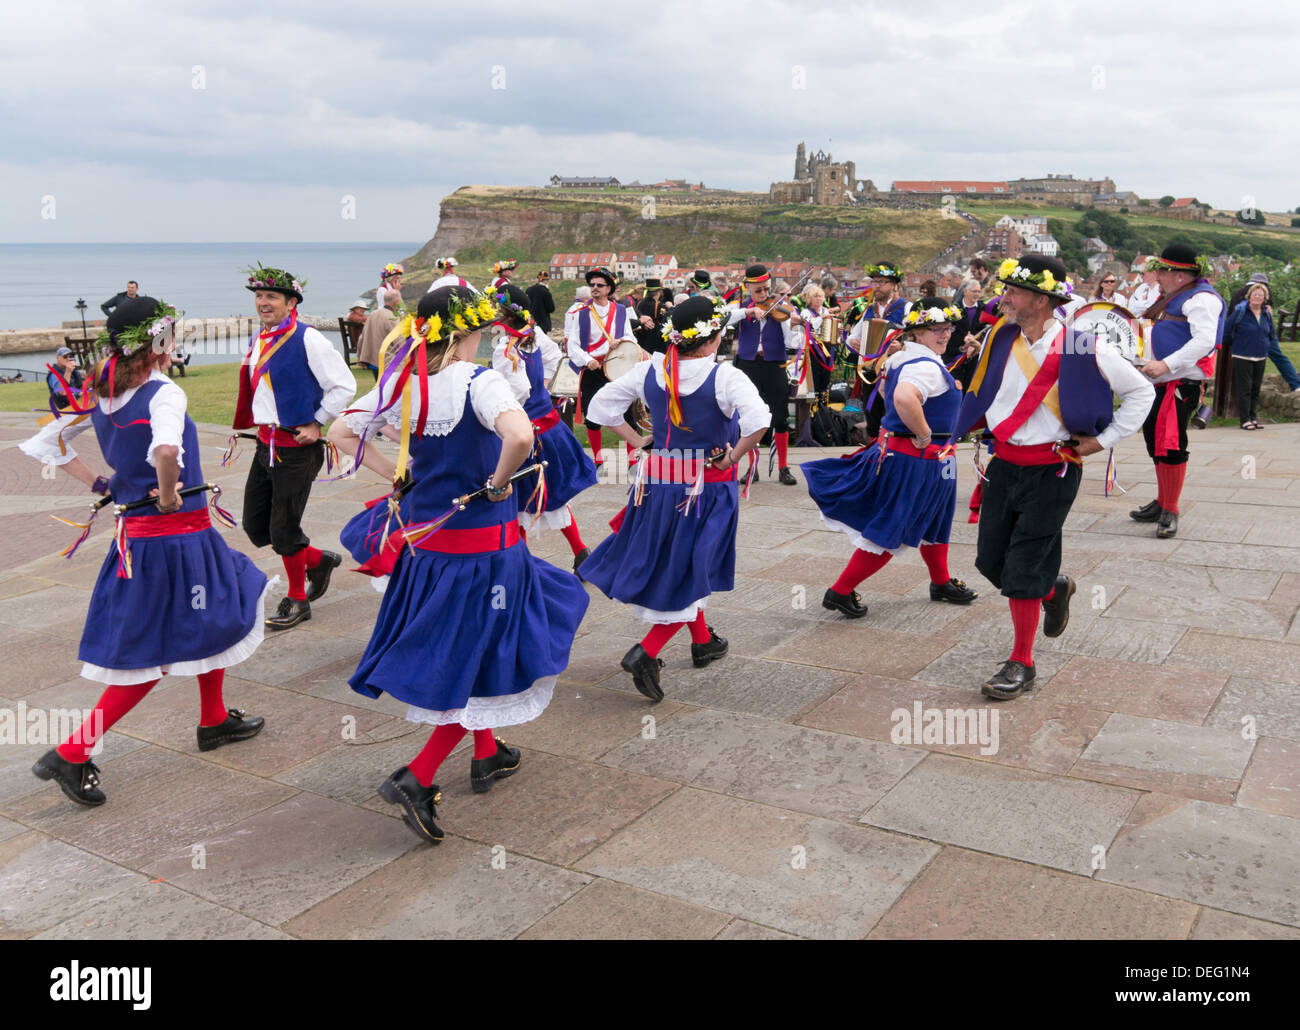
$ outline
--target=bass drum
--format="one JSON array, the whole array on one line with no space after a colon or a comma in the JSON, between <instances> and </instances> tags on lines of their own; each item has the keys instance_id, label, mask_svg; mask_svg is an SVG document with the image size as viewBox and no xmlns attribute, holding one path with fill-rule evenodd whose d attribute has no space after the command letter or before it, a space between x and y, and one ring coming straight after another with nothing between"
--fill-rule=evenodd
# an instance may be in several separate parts
<instances>
[{"instance_id":1,"label":"bass drum","mask_svg":"<svg viewBox=\"0 0 1300 1030\"><path fill-rule=\"evenodd\" d=\"M1136 317L1124 307L1110 302L1095 301L1079 306L1071 313L1067 324L1072 333L1086 333L1101 341L1106 341L1131 363L1140 366L1146 362L1142 325Z\"/></svg>"}]
</instances>

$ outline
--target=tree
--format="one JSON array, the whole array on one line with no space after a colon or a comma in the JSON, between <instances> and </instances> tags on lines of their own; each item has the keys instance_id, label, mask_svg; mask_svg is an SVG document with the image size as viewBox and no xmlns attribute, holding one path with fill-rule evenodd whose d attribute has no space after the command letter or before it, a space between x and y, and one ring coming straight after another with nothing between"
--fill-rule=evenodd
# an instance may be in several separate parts
<instances>
[{"instance_id":1,"label":"tree","mask_svg":"<svg viewBox=\"0 0 1300 1030\"><path fill-rule=\"evenodd\" d=\"M1266 221L1263 212L1257 209L1251 210L1239 210L1236 214L1237 220L1245 224L1252 225L1264 225Z\"/></svg>"},{"instance_id":2,"label":"tree","mask_svg":"<svg viewBox=\"0 0 1300 1030\"><path fill-rule=\"evenodd\" d=\"M1300 227L1300 217L1293 217L1290 222L1291 227Z\"/></svg>"},{"instance_id":3,"label":"tree","mask_svg":"<svg viewBox=\"0 0 1300 1030\"><path fill-rule=\"evenodd\" d=\"M1165 195L1160 198L1158 202L1159 206L1163 208L1168 208L1174 202L1175 198L1170 195Z\"/></svg>"}]
</instances>

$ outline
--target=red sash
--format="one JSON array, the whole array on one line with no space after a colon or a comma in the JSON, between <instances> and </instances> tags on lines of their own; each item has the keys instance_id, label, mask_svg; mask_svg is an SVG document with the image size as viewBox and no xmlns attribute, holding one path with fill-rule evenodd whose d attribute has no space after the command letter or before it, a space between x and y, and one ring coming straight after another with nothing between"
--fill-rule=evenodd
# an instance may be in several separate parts
<instances>
[{"instance_id":1,"label":"red sash","mask_svg":"<svg viewBox=\"0 0 1300 1030\"><path fill-rule=\"evenodd\" d=\"M994 457L1014 465L1023 466L1032 466L1058 464L1065 462L1082 463L1072 448L1062 446L1061 442L1030 445L1015 445L999 441Z\"/></svg>"},{"instance_id":2,"label":"red sash","mask_svg":"<svg viewBox=\"0 0 1300 1030\"><path fill-rule=\"evenodd\" d=\"M889 450L898 452L907 456L929 460L939 460L940 454L945 448L932 443L922 450L918 449L911 438L895 436L887 436L886 446Z\"/></svg>"},{"instance_id":3,"label":"red sash","mask_svg":"<svg viewBox=\"0 0 1300 1030\"><path fill-rule=\"evenodd\" d=\"M1000 445L1008 442L1013 435L1028 419L1039 406L1058 378L1062 354L1061 342L1064 334L1063 330L1050 345L1047 357L1030 383L1026 391L1009 416L992 429L993 434ZM1012 360L1014 356L1008 354L1008 360Z\"/></svg>"},{"instance_id":4,"label":"red sash","mask_svg":"<svg viewBox=\"0 0 1300 1030\"><path fill-rule=\"evenodd\" d=\"M254 426L252 401L270 359L297 328L297 312L296 307L285 321L273 329L261 332L256 340L262 344L257 363L253 366L251 376L247 374L254 345L250 343L250 347L241 364L236 412L232 427L236 429L246 429Z\"/></svg>"},{"instance_id":5,"label":"red sash","mask_svg":"<svg viewBox=\"0 0 1300 1030\"><path fill-rule=\"evenodd\" d=\"M208 509L204 508L190 512L179 512L154 516L127 516L122 519L127 537L134 539L190 534L202 531L211 527L211 522Z\"/></svg>"},{"instance_id":6,"label":"red sash","mask_svg":"<svg viewBox=\"0 0 1300 1030\"><path fill-rule=\"evenodd\" d=\"M537 418L532 420L532 427L535 433L539 434L547 431L560 422L560 415L557 409L553 408L550 412Z\"/></svg>"},{"instance_id":7,"label":"red sash","mask_svg":"<svg viewBox=\"0 0 1300 1030\"><path fill-rule=\"evenodd\" d=\"M502 550L515 545L521 539L518 522L513 520L507 523L482 527L461 529L440 529L427 535L413 545L419 549L442 553L478 553Z\"/></svg>"}]
</instances>

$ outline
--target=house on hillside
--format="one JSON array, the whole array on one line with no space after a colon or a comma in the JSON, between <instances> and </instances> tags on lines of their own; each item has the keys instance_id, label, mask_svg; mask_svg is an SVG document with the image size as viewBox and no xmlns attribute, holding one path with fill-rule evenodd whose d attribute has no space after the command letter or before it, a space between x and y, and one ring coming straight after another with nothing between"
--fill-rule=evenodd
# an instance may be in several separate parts
<instances>
[{"instance_id":1,"label":"house on hillside","mask_svg":"<svg viewBox=\"0 0 1300 1030\"><path fill-rule=\"evenodd\" d=\"M590 189L615 188L620 186L619 180L613 177L568 177L553 175L550 180L549 186L559 188L571 188Z\"/></svg>"},{"instance_id":2,"label":"house on hillside","mask_svg":"<svg viewBox=\"0 0 1300 1030\"><path fill-rule=\"evenodd\" d=\"M1052 234L1048 233L1040 235L1031 236L1026 240L1025 251L1029 253L1041 255L1045 257L1057 257L1059 252L1059 243Z\"/></svg>"},{"instance_id":3,"label":"house on hillside","mask_svg":"<svg viewBox=\"0 0 1300 1030\"><path fill-rule=\"evenodd\" d=\"M563 279L570 280L582 278L585 272L593 268L604 267L613 271L612 266L617 255L612 252L602 252L598 253L589 253L553 254L549 266L549 271L552 279Z\"/></svg>"},{"instance_id":4,"label":"house on hillside","mask_svg":"<svg viewBox=\"0 0 1300 1030\"><path fill-rule=\"evenodd\" d=\"M1163 213L1168 217L1183 220L1205 221L1206 213L1197 203L1195 197L1176 198Z\"/></svg>"},{"instance_id":5,"label":"house on hillside","mask_svg":"<svg viewBox=\"0 0 1300 1030\"><path fill-rule=\"evenodd\" d=\"M1004 196L1010 191L1005 181L978 181L956 180L920 181L903 180L891 183L891 193L899 194L946 195L977 197L999 197Z\"/></svg>"},{"instance_id":6,"label":"house on hillside","mask_svg":"<svg viewBox=\"0 0 1300 1030\"><path fill-rule=\"evenodd\" d=\"M1008 258L1019 258L1024 250L1024 241L1020 233L1013 228L1000 226L1002 221L1010 221L1002 218L989 233L985 246L986 251L990 257L999 259Z\"/></svg>"}]
</instances>

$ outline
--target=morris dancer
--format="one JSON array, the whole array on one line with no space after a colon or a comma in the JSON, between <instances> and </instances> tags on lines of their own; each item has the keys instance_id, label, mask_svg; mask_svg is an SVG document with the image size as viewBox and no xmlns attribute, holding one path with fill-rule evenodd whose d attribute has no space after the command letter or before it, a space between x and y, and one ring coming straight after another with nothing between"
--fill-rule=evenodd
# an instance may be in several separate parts
<instances>
[{"instance_id":1,"label":"morris dancer","mask_svg":"<svg viewBox=\"0 0 1300 1030\"><path fill-rule=\"evenodd\" d=\"M511 275L518 265L518 260L499 260L493 264L492 268L494 275L490 288L494 291L498 291L510 284Z\"/></svg>"},{"instance_id":2,"label":"morris dancer","mask_svg":"<svg viewBox=\"0 0 1300 1030\"><path fill-rule=\"evenodd\" d=\"M735 367L750 379L770 413L771 450L775 453L779 467L779 481L785 485L798 485L788 465L789 407L789 381L786 369L788 343L793 350L797 343L791 340L792 328L802 323L796 314L781 322L769 316L772 282L768 269L759 263L746 268L744 281L748 299L732 310L729 324L736 324Z\"/></svg>"},{"instance_id":3,"label":"morris dancer","mask_svg":"<svg viewBox=\"0 0 1300 1030\"><path fill-rule=\"evenodd\" d=\"M477 291L470 283L459 275L455 270L460 263L452 256L440 258L435 261L435 269L442 274L431 283L425 293L430 293L445 286L453 285L471 289Z\"/></svg>"},{"instance_id":4,"label":"morris dancer","mask_svg":"<svg viewBox=\"0 0 1300 1030\"><path fill-rule=\"evenodd\" d=\"M520 766L520 752L494 736L492 728L528 722L546 708L590 599L576 578L531 555L518 533L517 506L509 480L534 446L529 420L500 374L473 363L482 331L499 314L490 300L464 287L446 287L423 297L416 318L398 325L406 339L390 345L396 370L331 428L331 440L355 457L361 438L371 438L380 425L399 425L403 440L397 466L372 447L364 449L362 463L395 482L403 475L408 452L420 473L408 496L410 517L371 638L350 683L357 692L373 698L385 692L409 705L408 719L436 727L421 752L379 786L380 797L405 809L405 821L420 840L437 843L445 835L436 822L440 791L434 780L440 765L469 730L475 735L469 780L475 793L490 790L495 779L512 776ZM484 489L487 496L448 511L450 499Z\"/></svg>"},{"instance_id":5,"label":"morris dancer","mask_svg":"<svg viewBox=\"0 0 1300 1030\"><path fill-rule=\"evenodd\" d=\"M1200 405L1206 381L1224 333L1226 305L1202 273L1202 265L1193 246L1175 243L1166 246L1159 257L1150 263L1161 289L1161 298L1147 310L1144 317L1155 320L1150 334L1153 359L1144 364L1140 371L1158 386L1142 429L1149 457L1154 461L1157 484L1157 498L1129 515L1138 522L1158 522L1156 536L1164 540L1177 535L1179 503L1186 474L1189 422Z\"/></svg>"},{"instance_id":6,"label":"morris dancer","mask_svg":"<svg viewBox=\"0 0 1300 1030\"><path fill-rule=\"evenodd\" d=\"M270 546L282 558L289 584L288 593L266 627L283 631L311 618L310 603L326 593L333 569L342 562L339 554L313 547L300 525L313 483L325 460L323 426L342 412L356 395L356 380L336 348L317 329L298 322L297 306L302 300L302 284L283 270L258 266L249 270L247 289L253 292L262 330L252 341L241 367L234 429L257 428L257 445L245 487L242 526L256 547Z\"/></svg>"},{"instance_id":7,"label":"morris dancer","mask_svg":"<svg viewBox=\"0 0 1300 1030\"><path fill-rule=\"evenodd\" d=\"M382 309L388 306L398 310L402 307L401 282L404 271L403 265L396 263L388 263L381 272L381 281L376 291L377 308ZM396 304L388 303L390 293L396 293Z\"/></svg>"},{"instance_id":8,"label":"morris dancer","mask_svg":"<svg viewBox=\"0 0 1300 1030\"><path fill-rule=\"evenodd\" d=\"M712 593L733 590L738 520L737 462L759 442L771 419L752 382L730 365L713 361L729 314L706 297L693 297L675 306L663 333L670 346L666 354L656 354L602 390L592 401L590 418L609 427L631 447L646 443L623 418L624 409L637 398L646 404L652 416L654 451L639 464L630 502L616 531L594 550L579 574L610 597L629 605L652 629L622 660L622 668L632 674L637 690L656 702L664 697L659 678L660 650L683 625L690 625L692 662L698 668L727 653L727 642L705 623L704 609Z\"/></svg>"},{"instance_id":9,"label":"morris dancer","mask_svg":"<svg viewBox=\"0 0 1300 1030\"><path fill-rule=\"evenodd\" d=\"M506 378L532 423L536 447L524 464L546 461L547 465L541 478L535 473L514 485L521 498L519 520L522 534L534 526L560 530L574 553L575 573L591 552L582 540L568 501L598 481L595 465L560 417L547 387L564 357L558 346L532 321L526 293L512 285L498 290L494 300L501 313L499 325L504 331L494 346L492 367Z\"/></svg>"},{"instance_id":10,"label":"morris dancer","mask_svg":"<svg viewBox=\"0 0 1300 1030\"><path fill-rule=\"evenodd\" d=\"M82 677L108 685L84 725L58 747L46 753L32 769L40 779L56 779L67 798L89 807L105 802L98 768L90 759L102 736L141 700L164 675L197 676L201 698L197 745L202 752L253 737L263 728L264 720L224 706L224 669L251 656L263 639L265 576L245 555L231 549L211 526L207 502L200 496L179 497L180 489L204 484L196 426L186 413L187 395L166 376L174 343L175 311L150 297L135 296L116 307L98 341L107 355L95 368L91 379L97 400L76 408L79 418L57 418L20 446L24 453L61 469L120 504L157 499L119 520L119 531L95 582L79 650ZM97 476L66 443L92 426L113 476Z\"/></svg>"},{"instance_id":11,"label":"morris dancer","mask_svg":"<svg viewBox=\"0 0 1300 1030\"><path fill-rule=\"evenodd\" d=\"M613 300L616 283L613 274L603 267L585 272L585 279L591 291L591 300L583 305L575 305L566 313L565 328L566 352L572 368L579 374L580 415L585 415L595 394L610 382L603 366L614 346L624 342L636 343L631 319L625 306ZM603 463L601 426L588 418L584 418L594 464L599 468Z\"/></svg>"},{"instance_id":12,"label":"morris dancer","mask_svg":"<svg viewBox=\"0 0 1300 1030\"><path fill-rule=\"evenodd\" d=\"M850 457L814 461L803 466L809 490L825 524L848 535L856 550L839 578L825 593L822 606L857 619L869 611L853 588L880 569L902 548L917 546L930 574L930 600L966 605L979 596L949 574L948 545L956 503L956 460L946 452L962 393L940 358L962 312L932 296L919 299L905 318L905 345L885 361L883 437Z\"/></svg>"},{"instance_id":13,"label":"morris dancer","mask_svg":"<svg viewBox=\"0 0 1300 1030\"><path fill-rule=\"evenodd\" d=\"M989 463L979 523L976 568L1009 599L1015 640L1009 660L982 686L982 694L1001 701L1033 688L1035 676L1032 647L1042 611L1044 636L1057 637L1066 629L1075 581L1060 573L1063 524L1080 486L1082 457L1103 451L1137 430L1154 394L1151 384L1111 346L1079 333L1069 340L1064 325L1053 316L1055 307L1069 300L1064 264L1055 259L1030 254L1001 266L998 273L1005 287L1000 306L1007 317L987 337L969 390L963 395L952 437L956 439L986 423L997 441L996 454ZM1120 396L1122 405L1115 411L1112 394Z\"/></svg>"}]
</instances>

